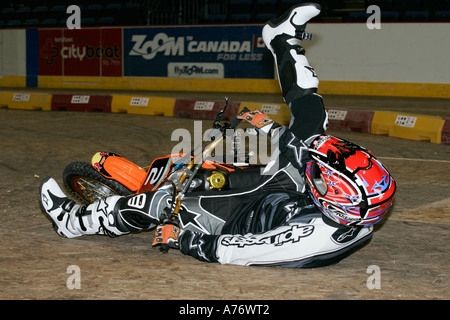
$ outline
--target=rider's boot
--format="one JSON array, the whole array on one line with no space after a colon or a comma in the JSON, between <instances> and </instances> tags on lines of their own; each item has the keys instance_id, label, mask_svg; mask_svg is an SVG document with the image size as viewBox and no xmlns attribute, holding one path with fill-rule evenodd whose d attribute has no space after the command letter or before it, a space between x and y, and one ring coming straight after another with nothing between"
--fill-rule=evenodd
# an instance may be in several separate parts
<instances>
[{"instance_id":1,"label":"rider's boot","mask_svg":"<svg viewBox=\"0 0 450 320\"><path fill-rule=\"evenodd\" d=\"M60 188L55 180L51 178L45 178L41 184L39 198L42 209L51 220L55 230L59 235L69 238L92 234L107 235L112 237L125 234L132 232L137 232L151 228L160 223L159 218L169 204L168 199L172 198L168 192L160 190L153 192L148 192L135 195L130 197L116 196L109 197L104 200L100 200L88 205L80 205L68 198Z\"/></svg>"},{"instance_id":2,"label":"rider's boot","mask_svg":"<svg viewBox=\"0 0 450 320\"><path fill-rule=\"evenodd\" d=\"M297 98L309 94L317 92L319 81L314 70L309 64L305 54L305 50L300 45L301 40L310 38L310 35L304 32L307 22L311 19L319 14L321 9L320 5L313 3L304 3L293 7L280 17L271 20L263 26L262 34L264 42L274 56L277 68L278 77L283 96L286 102L292 101L293 97Z\"/></svg>"},{"instance_id":3,"label":"rider's boot","mask_svg":"<svg viewBox=\"0 0 450 320\"><path fill-rule=\"evenodd\" d=\"M80 205L68 198L60 188L54 179L48 178L41 183L40 190L40 201L41 207L53 223L53 227L58 234L63 237L72 238L84 235L99 234L113 236L129 233L126 229L121 227L117 222L114 212L123 197L119 196L113 196L108 198L104 201L102 200L89 205Z\"/></svg>"},{"instance_id":4,"label":"rider's boot","mask_svg":"<svg viewBox=\"0 0 450 320\"><path fill-rule=\"evenodd\" d=\"M270 42L277 36L283 34L303 40L304 37L309 38L310 36L304 32L308 21L310 20L319 14L321 10L321 5L314 3L302 3L292 7L282 15L280 17L274 18L267 22L264 26L262 32L263 39L267 47L275 54Z\"/></svg>"}]
</instances>

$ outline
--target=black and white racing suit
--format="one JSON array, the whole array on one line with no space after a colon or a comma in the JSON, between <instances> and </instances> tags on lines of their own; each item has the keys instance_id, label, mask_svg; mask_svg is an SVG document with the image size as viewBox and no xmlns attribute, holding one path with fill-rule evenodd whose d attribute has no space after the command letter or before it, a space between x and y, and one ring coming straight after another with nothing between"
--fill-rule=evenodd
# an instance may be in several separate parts
<instances>
[{"instance_id":1,"label":"black and white racing suit","mask_svg":"<svg viewBox=\"0 0 450 320\"><path fill-rule=\"evenodd\" d=\"M327 122L327 116L321 97L317 93L318 80L314 69L310 67L301 47L288 41L290 36L282 35L277 37L270 43L276 53L277 67L283 96L291 111L291 121L288 128L283 126L272 131L272 139L278 139L278 148L273 155L258 183L241 189L225 192L208 192L187 194L183 199L179 216L182 233L179 242L181 252L192 256L202 261L242 265L280 265L288 267L313 267L326 265L338 262L363 244L368 242L372 235L373 227L348 227L336 224L322 215L309 196L305 186L304 177L305 165L309 158L308 146L317 135L324 133ZM162 190L137 195L121 203L117 219L117 228L124 232L132 232L153 227L159 223L159 218L165 207L170 206L171 194Z\"/></svg>"},{"instance_id":2,"label":"black and white racing suit","mask_svg":"<svg viewBox=\"0 0 450 320\"><path fill-rule=\"evenodd\" d=\"M279 265L289 267L315 267L336 263L371 239L372 228L350 227L339 225L325 218L310 198L305 188L304 177L305 162L309 159L308 144L318 134L323 133L326 116L321 97L314 92L289 102L292 113L292 121L289 129L283 126L273 133L278 140L279 149L275 152L265 170L271 174L263 174L258 183L239 190L214 192L200 192L187 194L183 199L179 216L182 233L179 242L181 252L202 261L242 265ZM159 217L165 207L170 205L172 195L163 190L134 196L121 203L117 228L131 232L151 228L158 224ZM309 113L310 117L306 118L304 113ZM311 112L311 108L315 108L316 112ZM134 197L140 197L137 202Z\"/></svg>"}]
</instances>

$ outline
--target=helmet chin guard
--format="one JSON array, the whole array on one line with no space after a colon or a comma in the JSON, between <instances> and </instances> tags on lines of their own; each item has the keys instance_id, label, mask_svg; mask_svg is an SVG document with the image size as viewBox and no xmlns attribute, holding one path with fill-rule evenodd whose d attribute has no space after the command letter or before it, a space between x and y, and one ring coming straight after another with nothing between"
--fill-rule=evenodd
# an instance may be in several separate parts
<instances>
[{"instance_id":1,"label":"helmet chin guard","mask_svg":"<svg viewBox=\"0 0 450 320\"><path fill-rule=\"evenodd\" d=\"M369 151L364 148L343 139L325 135L321 135L314 140L311 146L310 153L312 159L307 164L305 173L308 189L312 198L323 214L339 224L350 226L370 226L381 221L393 202L396 184L393 178L379 160Z\"/></svg>"}]
</instances>

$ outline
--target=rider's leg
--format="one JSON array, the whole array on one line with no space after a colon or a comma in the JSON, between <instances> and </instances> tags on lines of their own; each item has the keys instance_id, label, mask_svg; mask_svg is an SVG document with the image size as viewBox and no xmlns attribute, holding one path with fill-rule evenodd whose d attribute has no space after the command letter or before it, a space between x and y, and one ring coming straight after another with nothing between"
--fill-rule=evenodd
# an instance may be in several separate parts
<instances>
[{"instance_id":1,"label":"rider's leg","mask_svg":"<svg viewBox=\"0 0 450 320\"><path fill-rule=\"evenodd\" d=\"M163 211L167 204L165 201L171 197L165 192L161 191L145 193L130 197L113 196L88 205L80 205L69 199L60 188L54 179L48 178L41 183L40 192L40 201L42 209L52 221L55 231L63 237L72 238L84 235L97 234L113 236L121 235L151 228L159 223L158 218Z\"/></svg>"},{"instance_id":2,"label":"rider's leg","mask_svg":"<svg viewBox=\"0 0 450 320\"><path fill-rule=\"evenodd\" d=\"M300 45L305 33L304 32L307 22L320 13L320 5L306 3L295 6L278 18L270 20L263 28L262 34L265 44L271 51L275 59L280 85L284 99L291 109L291 119L290 128L298 138L305 140L314 134L323 133L326 121L326 114L321 97L317 93L319 81L314 69L310 66L305 54L305 50Z\"/></svg>"},{"instance_id":3,"label":"rider's leg","mask_svg":"<svg viewBox=\"0 0 450 320\"><path fill-rule=\"evenodd\" d=\"M54 179L48 178L41 183L40 192L40 202L43 210L53 223L54 229L61 236L71 238L87 235L96 234L114 236L147 230L159 224L166 209L171 207L172 195L165 191L160 190L152 192L147 192L129 197L115 196L109 197L105 200L100 200L88 205L79 205L65 195ZM208 204L205 209L201 204L198 196L185 196L179 215L180 226L184 229L210 234L220 233L225 222L223 217L212 214L210 208L212 204ZM228 207L224 207L219 213L226 211ZM218 211L217 207L212 211Z\"/></svg>"}]
</instances>

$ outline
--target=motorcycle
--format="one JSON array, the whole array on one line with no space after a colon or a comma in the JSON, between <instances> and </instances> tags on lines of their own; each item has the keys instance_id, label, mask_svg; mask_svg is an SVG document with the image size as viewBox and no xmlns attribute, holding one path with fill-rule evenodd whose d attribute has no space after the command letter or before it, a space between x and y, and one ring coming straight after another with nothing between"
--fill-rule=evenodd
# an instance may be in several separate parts
<instances>
[{"instance_id":1,"label":"motorcycle","mask_svg":"<svg viewBox=\"0 0 450 320\"><path fill-rule=\"evenodd\" d=\"M72 162L63 170L63 182L67 189L71 191L83 202L88 204L113 195L129 196L149 191L154 191L167 186L172 186L172 207L167 214L166 222L176 222L183 196L188 192L203 191L217 191L238 189L256 182L260 176L261 165L251 165L247 163L232 164L216 160L217 157L211 158L211 154L219 143L223 142L228 133L233 132L242 120L237 118L233 119L230 123L222 123L221 119L228 105L228 98L226 98L224 108L217 114L205 146L201 145L193 149L190 154L172 154L154 159L149 167L142 167L115 153L109 152L98 152L92 157L91 162ZM237 147L232 151L237 157ZM244 159L248 160L249 154L244 154ZM243 108L242 113L249 111L247 108Z\"/></svg>"}]
</instances>

